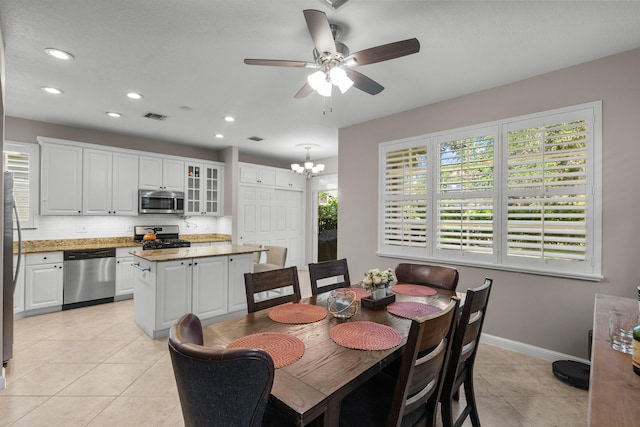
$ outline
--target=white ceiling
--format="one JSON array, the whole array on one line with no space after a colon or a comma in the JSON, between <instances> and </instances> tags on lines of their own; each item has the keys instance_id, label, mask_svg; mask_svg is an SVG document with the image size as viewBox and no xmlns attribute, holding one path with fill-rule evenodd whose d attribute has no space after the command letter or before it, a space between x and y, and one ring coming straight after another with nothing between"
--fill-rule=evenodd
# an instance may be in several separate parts
<instances>
[{"instance_id":1,"label":"white ceiling","mask_svg":"<svg viewBox=\"0 0 640 427\"><path fill-rule=\"evenodd\" d=\"M67 125L86 127L220 149L233 144L243 152L286 160L300 160L305 152L297 144L319 144L311 152L311 158L337 156L339 128L522 79L605 56L640 47L640 2L456 1L352 0L336 12L319 0L0 0L0 13L5 46L6 88L5 115ZM312 61L313 46L302 12L304 8L325 11L331 22L344 26L340 39L353 52L415 36L422 45L418 54L356 68L385 87L383 92L373 97L355 88L327 99L315 94L301 100L293 97L313 70L244 65L243 58L282 59ZM76 60L63 63L43 53L45 47L56 47L72 53ZM147 111L170 116L164 123L141 117ZM43 85L61 88L65 94L55 97L39 90ZM145 97L137 102L124 97L127 91L140 91ZM124 113L119 120L106 117L106 110ZM236 123L223 122L226 114L236 116ZM248 141L249 136L263 137L261 142ZM218 131L226 136L222 141L213 137Z\"/></svg>"}]
</instances>

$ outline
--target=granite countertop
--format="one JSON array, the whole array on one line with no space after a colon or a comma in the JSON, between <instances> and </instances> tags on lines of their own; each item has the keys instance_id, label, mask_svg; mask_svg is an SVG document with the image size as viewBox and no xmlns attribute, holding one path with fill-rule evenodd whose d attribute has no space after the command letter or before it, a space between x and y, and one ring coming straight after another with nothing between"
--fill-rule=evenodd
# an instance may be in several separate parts
<instances>
[{"instance_id":1,"label":"granite countertop","mask_svg":"<svg viewBox=\"0 0 640 427\"><path fill-rule=\"evenodd\" d=\"M129 252L133 255L148 261L155 262L171 261L187 259L209 257L245 254L262 251L265 249L238 245L213 245L215 246L201 247L177 248L150 250L142 250Z\"/></svg>"},{"instance_id":2,"label":"granite countertop","mask_svg":"<svg viewBox=\"0 0 640 427\"><path fill-rule=\"evenodd\" d=\"M22 254L71 250L132 247L141 246L141 244L134 242L132 236L124 237L100 238L70 239L46 240L26 240L22 242ZM207 242L218 242L231 241L231 236L227 234L219 234L181 234L180 238L194 243ZM13 248L13 253L17 255L17 241L14 241Z\"/></svg>"}]
</instances>

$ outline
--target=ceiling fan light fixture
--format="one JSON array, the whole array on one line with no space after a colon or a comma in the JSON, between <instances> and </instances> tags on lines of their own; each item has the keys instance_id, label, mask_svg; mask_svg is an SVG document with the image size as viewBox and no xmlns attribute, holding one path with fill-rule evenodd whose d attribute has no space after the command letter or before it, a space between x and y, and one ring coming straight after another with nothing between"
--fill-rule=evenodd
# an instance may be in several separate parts
<instances>
[{"instance_id":1,"label":"ceiling fan light fixture","mask_svg":"<svg viewBox=\"0 0 640 427\"><path fill-rule=\"evenodd\" d=\"M326 82L326 76L324 72L322 71L316 71L307 77L307 80L309 84L314 90L318 91Z\"/></svg>"},{"instance_id":2,"label":"ceiling fan light fixture","mask_svg":"<svg viewBox=\"0 0 640 427\"><path fill-rule=\"evenodd\" d=\"M334 67L329 72L331 83L337 86L343 94L351 87L354 83L347 75L345 70L339 67Z\"/></svg>"}]
</instances>

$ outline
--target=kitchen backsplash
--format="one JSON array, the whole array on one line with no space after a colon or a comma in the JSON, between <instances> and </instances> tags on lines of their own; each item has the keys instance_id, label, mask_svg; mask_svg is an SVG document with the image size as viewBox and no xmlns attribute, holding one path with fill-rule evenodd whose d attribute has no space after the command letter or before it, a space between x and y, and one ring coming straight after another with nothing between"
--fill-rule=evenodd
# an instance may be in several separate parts
<instances>
[{"instance_id":1,"label":"kitchen backsplash","mask_svg":"<svg viewBox=\"0 0 640 427\"><path fill-rule=\"evenodd\" d=\"M178 225L181 234L201 234L216 233L231 234L232 224L231 217L191 217L185 220L175 215L144 215L135 217L123 216L38 216L37 229L22 229L22 240L80 239L84 238L133 236L133 227L137 225ZM14 231L14 240L17 240L17 232Z\"/></svg>"}]
</instances>

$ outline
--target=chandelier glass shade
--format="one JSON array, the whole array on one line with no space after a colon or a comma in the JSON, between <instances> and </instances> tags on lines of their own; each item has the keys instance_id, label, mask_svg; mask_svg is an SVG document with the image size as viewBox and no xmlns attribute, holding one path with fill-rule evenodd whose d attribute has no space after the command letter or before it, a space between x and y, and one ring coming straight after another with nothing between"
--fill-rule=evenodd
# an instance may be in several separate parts
<instances>
[{"instance_id":1,"label":"chandelier glass shade","mask_svg":"<svg viewBox=\"0 0 640 427\"><path fill-rule=\"evenodd\" d=\"M315 164L310 160L310 156L309 151L311 147L304 147L307 151L305 160L302 164L296 163L291 163L291 169L296 173L303 175L307 180L314 176L324 171L326 165L322 164Z\"/></svg>"}]
</instances>

